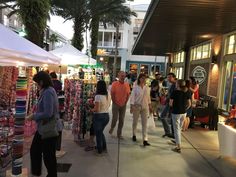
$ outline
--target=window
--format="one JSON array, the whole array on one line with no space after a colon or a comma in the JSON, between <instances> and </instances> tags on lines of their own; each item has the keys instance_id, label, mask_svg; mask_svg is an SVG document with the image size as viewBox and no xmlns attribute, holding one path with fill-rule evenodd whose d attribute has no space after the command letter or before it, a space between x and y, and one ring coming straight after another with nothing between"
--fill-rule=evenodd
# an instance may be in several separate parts
<instances>
[{"instance_id":1,"label":"window","mask_svg":"<svg viewBox=\"0 0 236 177\"><path fill-rule=\"evenodd\" d=\"M225 77L224 78L222 88L223 86L223 91L221 97L221 108L227 111L228 111L231 109L232 105L236 105L236 63L233 63L233 61L229 61L225 63L224 68L224 73L223 73Z\"/></svg>"},{"instance_id":2,"label":"window","mask_svg":"<svg viewBox=\"0 0 236 177\"><path fill-rule=\"evenodd\" d=\"M104 32L104 46L111 47L112 47L112 32Z\"/></svg>"},{"instance_id":3,"label":"window","mask_svg":"<svg viewBox=\"0 0 236 177\"><path fill-rule=\"evenodd\" d=\"M5 26L8 26L9 24L9 20L7 16L5 14L4 17L3 21L4 20L3 22Z\"/></svg>"},{"instance_id":4,"label":"window","mask_svg":"<svg viewBox=\"0 0 236 177\"><path fill-rule=\"evenodd\" d=\"M123 34L119 33L118 38L118 47L121 47L121 43L122 35ZM114 33L114 36L113 45L115 48L116 42L116 33Z\"/></svg>"},{"instance_id":5,"label":"window","mask_svg":"<svg viewBox=\"0 0 236 177\"><path fill-rule=\"evenodd\" d=\"M183 50L182 52L176 53L174 54L174 58L173 63L183 63L184 61L185 56L185 52Z\"/></svg>"},{"instance_id":6,"label":"window","mask_svg":"<svg viewBox=\"0 0 236 177\"><path fill-rule=\"evenodd\" d=\"M98 32L98 46L103 46L103 32Z\"/></svg>"},{"instance_id":7,"label":"window","mask_svg":"<svg viewBox=\"0 0 236 177\"><path fill-rule=\"evenodd\" d=\"M174 71L173 71L175 74L177 79L183 79L183 67L178 67L174 68Z\"/></svg>"},{"instance_id":8,"label":"window","mask_svg":"<svg viewBox=\"0 0 236 177\"><path fill-rule=\"evenodd\" d=\"M236 40L235 42L236 38L236 34L229 36L226 38L226 41L225 54L231 54L236 53Z\"/></svg>"},{"instance_id":9,"label":"window","mask_svg":"<svg viewBox=\"0 0 236 177\"><path fill-rule=\"evenodd\" d=\"M140 73L148 75L149 73L149 65L147 65L141 64L140 67Z\"/></svg>"},{"instance_id":10,"label":"window","mask_svg":"<svg viewBox=\"0 0 236 177\"><path fill-rule=\"evenodd\" d=\"M142 26L143 20L144 19L135 19L135 23L134 21L135 25L133 26L140 28Z\"/></svg>"},{"instance_id":11,"label":"window","mask_svg":"<svg viewBox=\"0 0 236 177\"><path fill-rule=\"evenodd\" d=\"M190 56L191 60L195 60L204 59L210 58L211 52L211 43L206 43L208 44L203 44L192 48L190 54Z\"/></svg>"}]
</instances>

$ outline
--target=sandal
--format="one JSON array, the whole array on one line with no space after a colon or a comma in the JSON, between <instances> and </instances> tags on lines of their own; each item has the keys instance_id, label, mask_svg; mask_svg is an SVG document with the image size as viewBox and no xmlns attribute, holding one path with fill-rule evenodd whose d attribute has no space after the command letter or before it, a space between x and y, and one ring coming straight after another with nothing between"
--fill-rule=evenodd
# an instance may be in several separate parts
<instances>
[{"instance_id":1,"label":"sandal","mask_svg":"<svg viewBox=\"0 0 236 177\"><path fill-rule=\"evenodd\" d=\"M95 147L93 146L87 146L87 148L86 146L84 150L87 151L91 151L95 149Z\"/></svg>"},{"instance_id":2,"label":"sandal","mask_svg":"<svg viewBox=\"0 0 236 177\"><path fill-rule=\"evenodd\" d=\"M171 150L174 152L181 153L181 148L178 148L176 147Z\"/></svg>"}]
</instances>

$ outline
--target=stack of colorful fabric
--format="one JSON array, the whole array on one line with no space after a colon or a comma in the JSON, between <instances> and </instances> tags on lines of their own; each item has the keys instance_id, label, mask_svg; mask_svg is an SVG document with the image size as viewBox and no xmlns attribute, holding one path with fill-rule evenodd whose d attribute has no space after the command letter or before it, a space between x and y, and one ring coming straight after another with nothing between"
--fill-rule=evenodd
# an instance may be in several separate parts
<instances>
[{"instance_id":1,"label":"stack of colorful fabric","mask_svg":"<svg viewBox=\"0 0 236 177\"><path fill-rule=\"evenodd\" d=\"M13 141L12 158L12 174L15 175L19 175L22 173L23 157L23 153L24 133L24 126L26 113L27 95L27 78L21 77L19 77L16 84L16 112L15 116L14 135Z\"/></svg>"}]
</instances>

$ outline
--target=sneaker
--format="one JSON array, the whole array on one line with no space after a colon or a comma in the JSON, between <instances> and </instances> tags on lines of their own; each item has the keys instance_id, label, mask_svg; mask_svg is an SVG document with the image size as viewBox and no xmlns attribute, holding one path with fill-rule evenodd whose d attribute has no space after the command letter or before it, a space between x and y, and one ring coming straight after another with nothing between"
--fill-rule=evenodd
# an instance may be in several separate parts
<instances>
[{"instance_id":1,"label":"sneaker","mask_svg":"<svg viewBox=\"0 0 236 177\"><path fill-rule=\"evenodd\" d=\"M132 139L135 143L137 141L136 136L133 136Z\"/></svg>"},{"instance_id":2,"label":"sneaker","mask_svg":"<svg viewBox=\"0 0 236 177\"><path fill-rule=\"evenodd\" d=\"M152 144L148 143L148 141L143 141L143 145L146 146L150 146Z\"/></svg>"},{"instance_id":3,"label":"sneaker","mask_svg":"<svg viewBox=\"0 0 236 177\"><path fill-rule=\"evenodd\" d=\"M174 152L181 153L181 148L175 147L176 148L172 148L173 153Z\"/></svg>"}]
</instances>

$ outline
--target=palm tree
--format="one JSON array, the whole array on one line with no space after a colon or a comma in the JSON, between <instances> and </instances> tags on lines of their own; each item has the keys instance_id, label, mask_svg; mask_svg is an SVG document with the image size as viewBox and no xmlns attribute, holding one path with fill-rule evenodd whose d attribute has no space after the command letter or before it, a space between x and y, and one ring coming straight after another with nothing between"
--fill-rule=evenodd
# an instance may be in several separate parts
<instances>
[{"instance_id":1,"label":"palm tree","mask_svg":"<svg viewBox=\"0 0 236 177\"><path fill-rule=\"evenodd\" d=\"M44 31L46 27L47 23L47 19L49 18L50 2L50 0L14 0L16 1L10 0L1 0L2 4L1 4L0 8L10 8L15 9L7 16L10 16L16 13L18 13L25 27L25 30L27 34L26 38L30 40L30 41L43 48L44 47L44 43L43 38L44 40ZM6 4L9 2L16 2L13 4Z\"/></svg>"},{"instance_id":2,"label":"palm tree","mask_svg":"<svg viewBox=\"0 0 236 177\"><path fill-rule=\"evenodd\" d=\"M52 44L52 50L55 49L55 43L58 42L58 36L55 34L51 34L49 38L49 40Z\"/></svg>"},{"instance_id":3,"label":"palm tree","mask_svg":"<svg viewBox=\"0 0 236 177\"><path fill-rule=\"evenodd\" d=\"M97 52L98 39L99 25L100 19L106 14L112 13L112 11L113 11L120 8L125 1L126 0L90 0L89 4L88 5L88 9L90 13L90 17L91 21L90 20L91 40L91 54L93 58L96 58Z\"/></svg>"},{"instance_id":4,"label":"palm tree","mask_svg":"<svg viewBox=\"0 0 236 177\"><path fill-rule=\"evenodd\" d=\"M118 46L119 30L120 24L126 23L130 24L131 22L131 16L136 16L138 15L129 8L129 7L123 5L118 9L116 9L112 11L112 13L107 14L103 16L102 20L104 24L108 23L114 25L115 29L116 27L115 40L115 53L113 67L113 79L117 78L116 77L116 67L118 52ZM105 26L106 28L106 25Z\"/></svg>"},{"instance_id":5,"label":"palm tree","mask_svg":"<svg viewBox=\"0 0 236 177\"><path fill-rule=\"evenodd\" d=\"M50 0L39 0L41 1L35 0L17 0L17 1L19 8L18 12L21 18L24 25L25 25L25 29L27 34L27 38L34 43L43 48L44 46L44 40L43 42L44 36L44 31L46 27L47 23L47 19L49 18L50 4Z\"/></svg>"},{"instance_id":6,"label":"palm tree","mask_svg":"<svg viewBox=\"0 0 236 177\"><path fill-rule=\"evenodd\" d=\"M73 20L74 24L74 33L72 41L72 45L77 48L77 49L82 50L84 46L83 43L83 33L85 30L85 23L87 15L87 6L88 0L72 0L68 1L62 0L52 0L52 12L64 18L66 22L68 20Z\"/></svg>"}]
</instances>

